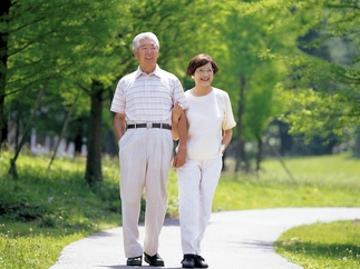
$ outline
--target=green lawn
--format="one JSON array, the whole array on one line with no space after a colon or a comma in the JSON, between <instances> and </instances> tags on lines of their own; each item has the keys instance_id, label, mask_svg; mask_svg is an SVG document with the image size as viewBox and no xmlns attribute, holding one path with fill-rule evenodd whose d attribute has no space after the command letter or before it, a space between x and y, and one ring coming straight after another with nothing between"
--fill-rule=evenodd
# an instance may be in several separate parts
<instances>
[{"instance_id":1,"label":"green lawn","mask_svg":"<svg viewBox=\"0 0 360 269\"><path fill-rule=\"evenodd\" d=\"M351 269L360 268L360 220L348 221L328 223L319 223L297 227L285 232L278 240L275 245L277 252L291 261L301 265L305 268L318 269Z\"/></svg>"},{"instance_id":2,"label":"green lawn","mask_svg":"<svg viewBox=\"0 0 360 269\"><path fill-rule=\"evenodd\" d=\"M103 163L104 184L91 189L83 181L85 162L84 158L55 160L50 172L46 170L51 158L20 155L18 162L19 180L9 178L8 174L10 153L5 151L0 161L0 268L46 268L55 263L63 247L71 242L95 232L116 226L121 224L119 192L118 187L118 164L116 159L104 158ZM341 155L305 158L293 158L285 160L287 166L292 173L295 181L290 178L277 160L264 160L261 172L257 175L246 176L241 174L234 175L224 171L215 196L213 211L270 208L276 207L355 206L360 206L360 160L351 159L346 153ZM337 236L329 239L337 242L312 244L316 239L307 239L302 235L309 235L317 226L307 226L291 235L284 234L276 245L277 250L283 255L308 268L344 268L330 264L331 259L322 259L322 244L327 248L327 243L335 260L342 256L350 260L350 256L343 256L346 250L330 246L345 245ZM176 175L175 171L171 171L168 187L169 191L169 202L168 217L176 217L178 208ZM351 245L352 258L353 262L359 262L359 240L350 233L349 222L329 224L342 227L342 233L347 235L351 240L345 244ZM285 242L292 242L290 238L300 238L295 245L307 250L302 252ZM311 256L308 249L313 247L321 250ZM227 160L227 168L233 165L232 160ZM355 222L357 226L352 230L359 231L359 224ZM328 237L322 234L321 238ZM305 243L301 247L300 242Z\"/></svg>"},{"instance_id":3,"label":"green lawn","mask_svg":"<svg viewBox=\"0 0 360 269\"><path fill-rule=\"evenodd\" d=\"M293 158L285 160L286 165L293 175L294 180L289 177L277 159L271 159L264 161L262 169L258 176L232 175L225 173L221 179L216 195L214 203L214 210L229 210L259 208L284 207L331 206L360 206L360 196L358 195L360 190L360 160L350 158L345 153L344 155L301 158ZM235 195L228 195L232 193Z\"/></svg>"}]
</instances>

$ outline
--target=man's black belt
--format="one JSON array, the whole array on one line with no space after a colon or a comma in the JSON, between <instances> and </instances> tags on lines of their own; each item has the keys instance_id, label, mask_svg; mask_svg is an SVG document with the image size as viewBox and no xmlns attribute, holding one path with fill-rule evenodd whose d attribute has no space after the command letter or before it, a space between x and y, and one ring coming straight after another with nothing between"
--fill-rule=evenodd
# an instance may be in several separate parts
<instances>
[{"instance_id":1,"label":"man's black belt","mask_svg":"<svg viewBox=\"0 0 360 269\"><path fill-rule=\"evenodd\" d=\"M135 128L149 128L147 129L155 128L166 129L171 130L171 125L163 123L142 123L138 124L128 124L127 127L128 129Z\"/></svg>"}]
</instances>

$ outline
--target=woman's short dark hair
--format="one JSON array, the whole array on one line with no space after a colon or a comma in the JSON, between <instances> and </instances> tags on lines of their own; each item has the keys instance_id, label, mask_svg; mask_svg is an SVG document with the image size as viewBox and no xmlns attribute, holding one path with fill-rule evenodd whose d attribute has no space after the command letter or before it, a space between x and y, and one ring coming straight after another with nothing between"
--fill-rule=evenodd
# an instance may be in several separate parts
<instances>
[{"instance_id":1,"label":"woman's short dark hair","mask_svg":"<svg viewBox=\"0 0 360 269\"><path fill-rule=\"evenodd\" d=\"M216 74L218 71L219 70L217 65L216 63L209 55L205 54L199 54L197 55L191 59L188 65L186 72L187 75L192 76L193 76L197 68L198 68L205 65L210 62L211 63L214 74Z\"/></svg>"}]
</instances>

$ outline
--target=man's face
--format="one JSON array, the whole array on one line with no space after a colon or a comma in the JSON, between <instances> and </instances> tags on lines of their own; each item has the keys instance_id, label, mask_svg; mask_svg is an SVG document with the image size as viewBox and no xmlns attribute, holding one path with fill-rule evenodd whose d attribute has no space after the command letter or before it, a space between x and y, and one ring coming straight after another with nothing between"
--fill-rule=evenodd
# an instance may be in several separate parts
<instances>
[{"instance_id":1,"label":"man's face","mask_svg":"<svg viewBox=\"0 0 360 269\"><path fill-rule=\"evenodd\" d=\"M139 46L134 52L134 54L138 61L141 69L145 72L148 73L152 72L155 69L159 52L159 51L156 45L152 40L148 39L142 39Z\"/></svg>"}]
</instances>

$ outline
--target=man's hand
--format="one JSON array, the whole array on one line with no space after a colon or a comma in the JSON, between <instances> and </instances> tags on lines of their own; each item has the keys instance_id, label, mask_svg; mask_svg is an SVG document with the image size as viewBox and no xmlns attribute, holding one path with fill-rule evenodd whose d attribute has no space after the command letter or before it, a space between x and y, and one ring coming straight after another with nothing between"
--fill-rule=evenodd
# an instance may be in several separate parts
<instances>
[{"instance_id":1,"label":"man's hand","mask_svg":"<svg viewBox=\"0 0 360 269\"><path fill-rule=\"evenodd\" d=\"M116 113L114 119L113 118L113 123L115 134L117 138L117 142L119 142L119 141L124 134L126 129L126 123L125 119L126 115L124 114Z\"/></svg>"}]
</instances>

